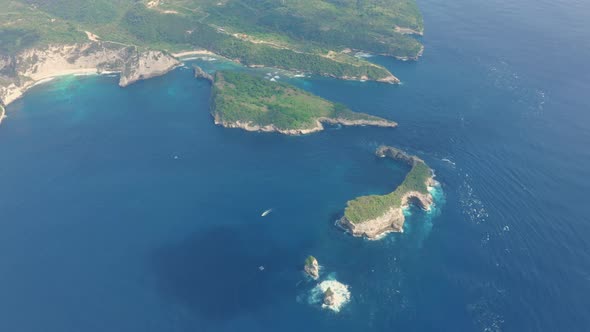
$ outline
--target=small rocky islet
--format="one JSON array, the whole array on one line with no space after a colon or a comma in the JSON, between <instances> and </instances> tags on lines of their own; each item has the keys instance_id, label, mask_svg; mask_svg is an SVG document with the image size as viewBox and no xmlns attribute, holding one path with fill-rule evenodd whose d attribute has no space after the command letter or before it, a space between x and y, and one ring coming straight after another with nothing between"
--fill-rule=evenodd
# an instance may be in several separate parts
<instances>
[{"instance_id":1,"label":"small rocky islet","mask_svg":"<svg viewBox=\"0 0 590 332\"><path fill-rule=\"evenodd\" d=\"M305 261L304 270L304 271L308 276L315 280L319 279L319 264L316 258L315 257L310 255L310 257L309 255Z\"/></svg>"}]
</instances>

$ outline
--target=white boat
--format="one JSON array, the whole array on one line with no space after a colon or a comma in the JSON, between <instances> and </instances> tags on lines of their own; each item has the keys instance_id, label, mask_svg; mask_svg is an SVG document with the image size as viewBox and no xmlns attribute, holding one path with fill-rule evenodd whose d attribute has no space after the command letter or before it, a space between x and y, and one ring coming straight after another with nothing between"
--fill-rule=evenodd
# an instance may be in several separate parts
<instances>
[{"instance_id":1,"label":"white boat","mask_svg":"<svg viewBox=\"0 0 590 332\"><path fill-rule=\"evenodd\" d=\"M265 211L260 215L263 217L267 216L268 214L272 212L272 209L269 209Z\"/></svg>"}]
</instances>

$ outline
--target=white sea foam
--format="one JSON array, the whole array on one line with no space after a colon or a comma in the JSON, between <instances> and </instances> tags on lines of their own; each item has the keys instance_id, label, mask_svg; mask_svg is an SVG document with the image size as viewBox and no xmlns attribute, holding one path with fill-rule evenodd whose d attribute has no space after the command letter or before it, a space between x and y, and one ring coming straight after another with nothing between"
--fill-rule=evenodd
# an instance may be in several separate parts
<instances>
[{"instance_id":1,"label":"white sea foam","mask_svg":"<svg viewBox=\"0 0 590 332\"><path fill-rule=\"evenodd\" d=\"M453 166L453 167L456 166L456 163L450 160L451 159L444 158L440 160L443 161Z\"/></svg>"},{"instance_id":2,"label":"white sea foam","mask_svg":"<svg viewBox=\"0 0 590 332\"><path fill-rule=\"evenodd\" d=\"M474 192L472 186L470 185L471 181L469 174L465 174L464 182L461 186L460 191L460 202L463 208L463 211L471 221L478 224L486 221L489 215L483 203Z\"/></svg>"},{"instance_id":3,"label":"white sea foam","mask_svg":"<svg viewBox=\"0 0 590 332\"><path fill-rule=\"evenodd\" d=\"M311 291L308 299L308 303L315 305L321 304L322 308L331 310L335 312L339 312L345 304L350 301L351 294L349 290L347 285L341 283L336 280L332 279L328 279L321 282L315 287ZM328 306L323 303L324 294L329 287L334 294L334 298L335 302L334 305Z\"/></svg>"}]
</instances>

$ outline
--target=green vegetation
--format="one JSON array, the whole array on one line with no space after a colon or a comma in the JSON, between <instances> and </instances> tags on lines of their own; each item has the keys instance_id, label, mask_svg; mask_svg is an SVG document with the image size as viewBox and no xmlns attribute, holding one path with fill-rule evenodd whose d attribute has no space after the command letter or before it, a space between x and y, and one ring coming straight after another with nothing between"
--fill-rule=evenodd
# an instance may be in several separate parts
<instances>
[{"instance_id":1,"label":"green vegetation","mask_svg":"<svg viewBox=\"0 0 590 332\"><path fill-rule=\"evenodd\" d=\"M348 202L345 211L345 216L351 223L358 223L369 220L374 219L383 215L392 208L401 207L401 202L403 195L411 191L419 192L424 194L428 194L427 183L428 179L432 176L432 171L423 161L416 161L402 183L391 193L384 195L372 195L360 197Z\"/></svg>"},{"instance_id":2,"label":"green vegetation","mask_svg":"<svg viewBox=\"0 0 590 332\"><path fill-rule=\"evenodd\" d=\"M26 30L20 29L2 28L0 31L0 52L5 53L12 53L25 48L29 47L33 45L39 40L40 36L39 34L33 31Z\"/></svg>"},{"instance_id":3,"label":"green vegetation","mask_svg":"<svg viewBox=\"0 0 590 332\"><path fill-rule=\"evenodd\" d=\"M215 79L212 92L213 96L212 111L215 118L223 124L248 123L252 125L264 126L271 125L280 130L302 130L316 128L318 119L322 118L356 120L365 120L384 121L383 119L366 114L353 112L343 105L331 102L290 85L284 83L274 82L245 73L229 71L218 71L215 75Z\"/></svg>"},{"instance_id":4,"label":"green vegetation","mask_svg":"<svg viewBox=\"0 0 590 332\"><path fill-rule=\"evenodd\" d=\"M53 43L69 43L87 41L85 31L90 31L106 42L173 51L203 48L248 65L260 65L302 71L325 76L376 79L390 78L390 73L383 67L353 56L350 49L401 57L416 57L421 48L420 42L394 31L396 26L422 31L422 18L413 0L302 0L294 1L272 0L80 0L0 0L0 54L14 54L27 47L42 46Z\"/></svg>"},{"instance_id":5,"label":"green vegetation","mask_svg":"<svg viewBox=\"0 0 590 332\"><path fill-rule=\"evenodd\" d=\"M316 261L316 258L315 257L310 255L310 257L309 255L305 261L305 265L308 266L312 266L314 261Z\"/></svg>"},{"instance_id":6,"label":"green vegetation","mask_svg":"<svg viewBox=\"0 0 590 332\"><path fill-rule=\"evenodd\" d=\"M334 296L334 292L332 291L330 287L328 287L324 294L326 298L327 297L331 297Z\"/></svg>"}]
</instances>

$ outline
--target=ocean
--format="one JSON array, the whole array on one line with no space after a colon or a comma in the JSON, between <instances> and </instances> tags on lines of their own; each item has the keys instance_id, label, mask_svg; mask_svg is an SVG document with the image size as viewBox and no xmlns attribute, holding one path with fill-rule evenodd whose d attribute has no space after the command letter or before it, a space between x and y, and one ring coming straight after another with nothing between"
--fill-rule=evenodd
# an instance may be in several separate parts
<instances>
[{"instance_id":1,"label":"ocean","mask_svg":"<svg viewBox=\"0 0 590 332\"><path fill-rule=\"evenodd\" d=\"M590 220L584 201L590 192L590 68L586 61L590 58L590 3L577 0L541 1L419 0L425 21L424 56L416 63L378 57L370 59L387 67L404 82L400 85L340 81L324 78L281 78L328 99L344 103L352 109L398 121L398 129L329 127L325 132L299 137L247 132L215 126L209 113L210 86L186 68L120 89L115 76L64 77L35 87L7 108L7 117L0 127L0 332L208 331L590 331ZM434 170L441 187L436 193L436 208L430 214L415 208L408 210L405 231L374 242L352 237L333 226L348 200L361 195L389 193L403 180L407 166L373 156L375 148L384 143L422 157ZM349 286L351 298L338 314L321 308L312 294L317 282L306 279L301 270L306 256L315 255L322 267L320 280L335 279ZM212 69L228 65L196 61Z\"/></svg>"}]
</instances>

